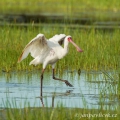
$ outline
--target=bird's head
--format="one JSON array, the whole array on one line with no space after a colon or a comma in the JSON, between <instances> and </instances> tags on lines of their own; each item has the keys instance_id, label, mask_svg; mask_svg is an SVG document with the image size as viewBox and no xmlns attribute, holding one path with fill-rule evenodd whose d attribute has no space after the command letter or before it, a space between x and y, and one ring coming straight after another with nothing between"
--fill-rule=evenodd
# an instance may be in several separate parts
<instances>
[{"instance_id":1,"label":"bird's head","mask_svg":"<svg viewBox=\"0 0 120 120\"><path fill-rule=\"evenodd\" d=\"M68 42L72 43L76 48L77 51L79 52L83 52L83 50L74 43L71 36L67 36L66 38Z\"/></svg>"}]
</instances>

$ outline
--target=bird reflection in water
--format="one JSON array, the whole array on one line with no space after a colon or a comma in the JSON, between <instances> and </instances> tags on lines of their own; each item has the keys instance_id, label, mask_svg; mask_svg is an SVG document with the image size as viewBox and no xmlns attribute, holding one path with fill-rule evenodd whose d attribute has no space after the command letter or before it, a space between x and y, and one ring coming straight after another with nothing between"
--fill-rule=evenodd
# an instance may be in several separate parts
<instances>
[{"instance_id":1,"label":"bird reflection in water","mask_svg":"<svg viewBox=\"0 0 120 120\"><path fill-rule=\"evenodd\" d=\"M52 107L54 107L55 97L59 97L62 96L60 97L64 96L68 96L73 92L73 88L72 90L68 90L64 93L59 93L55 92L51 95L52 101ZM45 97L41 96L40 95L40 100L43 108L44 107L45 107L43 99Z\"/></svg>"}]
</instances>

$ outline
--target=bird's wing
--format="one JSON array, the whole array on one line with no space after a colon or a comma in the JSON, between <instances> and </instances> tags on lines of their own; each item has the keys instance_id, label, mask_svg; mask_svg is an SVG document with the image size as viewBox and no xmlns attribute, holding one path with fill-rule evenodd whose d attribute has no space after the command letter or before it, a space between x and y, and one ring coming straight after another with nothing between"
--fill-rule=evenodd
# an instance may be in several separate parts
<instances>
[{"instance_id":1,"label":"bird's wing","mask_svg":"<svg viewBox=\"0 0 120 120\"><path fill-rule=\"evenodd\" d=\"M51 41L55 43L60 43L58 44L62 45L64 41L64 38L67 36L64 34L58 34L60 35L56 35L49 39L49 41Z\"/></svg>"},{"instance_id":2,"label":"bird's wing","mask_svg":"<svg viewBox=\"0 0 120 120\"><path fill-rule=\"evenodd\" d=\"M23 51L18 60L18 62L20 62L27 57L30 52L31 54L31 56L35 58L36 57L40 55L41 53L42 51L42 53L48 50L49 48L48 43L47 45L47 41L44 35L43 34L39 34L34 38L27 44L23 50Z\"/></svg>"}]
</instances>

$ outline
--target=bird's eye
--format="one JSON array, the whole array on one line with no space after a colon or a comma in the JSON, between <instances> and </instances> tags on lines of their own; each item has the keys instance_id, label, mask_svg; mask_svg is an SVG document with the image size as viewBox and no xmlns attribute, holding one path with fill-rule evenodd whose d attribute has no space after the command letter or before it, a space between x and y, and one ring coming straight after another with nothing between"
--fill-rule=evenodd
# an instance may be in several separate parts
<instances>
[{"instance_id":1,"label":"bird's eye","mask_svg":"<svg viewBox=\"0 0 120 120\"><path fill-rule=\"evenodd\" d=\"M68 37L68 41L70 42L71 38L72 37Z\"/></svg>"}]
</instances>

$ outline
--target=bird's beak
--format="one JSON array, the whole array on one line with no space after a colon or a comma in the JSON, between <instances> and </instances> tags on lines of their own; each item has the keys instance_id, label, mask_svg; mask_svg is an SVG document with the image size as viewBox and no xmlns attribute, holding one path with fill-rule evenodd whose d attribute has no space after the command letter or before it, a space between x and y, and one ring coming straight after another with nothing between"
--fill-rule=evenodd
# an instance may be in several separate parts
<instances>
[{"instance_id":1,"label":"bird's beak","mask_svg":"<svg viewBox=\"0 0 120 120\"><path fill-rule=\"evenodd\" d=\"M74 43L72 39L70 39L69 42L71 42L76 48L78 52L82 52L84 51L80 48Z\"/></svg>"}]
</instances>

